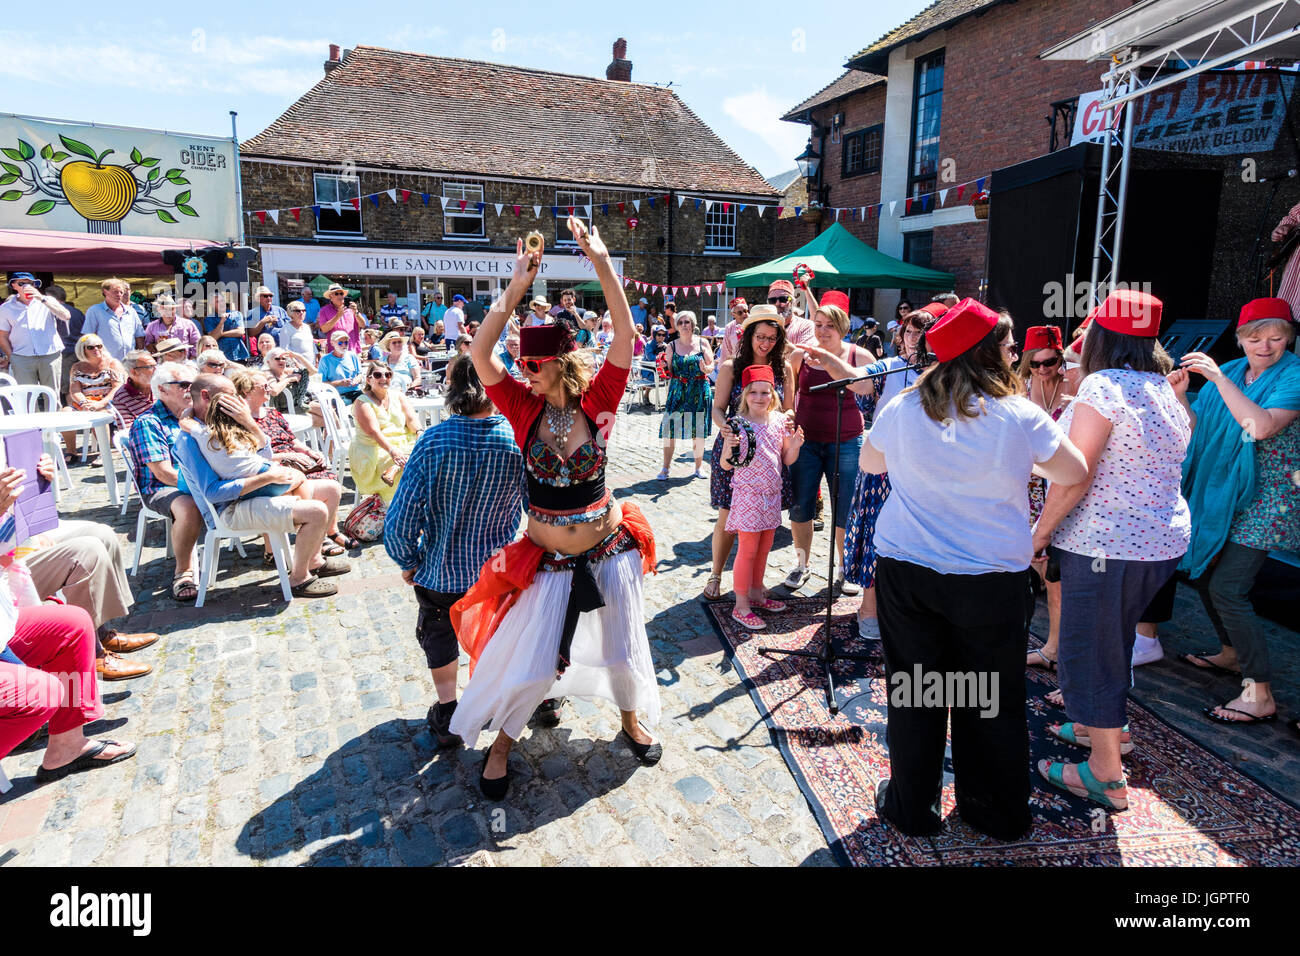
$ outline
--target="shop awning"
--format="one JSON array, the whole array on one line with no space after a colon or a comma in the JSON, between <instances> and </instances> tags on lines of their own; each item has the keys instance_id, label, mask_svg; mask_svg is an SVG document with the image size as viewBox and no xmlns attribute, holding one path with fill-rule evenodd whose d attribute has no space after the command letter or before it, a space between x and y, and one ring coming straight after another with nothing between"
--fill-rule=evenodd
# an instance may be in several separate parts
<instances>
[{"instance_id":1,"label":"shop awning","mask_svg":"<svg viewBox=\"0 0 1300 956\"><path fill-rule=\"evenodd\" d=\"M726 282L729 288L765 286L778 279L791 279L796 265L805 264L816 274L811 284L816 288L841 288L951 289L955 283L953 274L912 265L882 253L858 239L839 223L834 223L816 238L794 252L761 265L727 275Z\"/></svg>"},{"instance_id":2,"label":"shop awning","mask_svg":"<svg viewBox=\"0 0 1300 956\"><path fill-rule=\"evenodd\" d=\"M117 274L145 275L173 275L175 270L163 262L162 252L171 249L201 249L223 244L206 239L174 237L137 237L36 230L0 230L0 271L46 271L64 274L86 274L106 276Z\"/></svg>"}]
</instances>

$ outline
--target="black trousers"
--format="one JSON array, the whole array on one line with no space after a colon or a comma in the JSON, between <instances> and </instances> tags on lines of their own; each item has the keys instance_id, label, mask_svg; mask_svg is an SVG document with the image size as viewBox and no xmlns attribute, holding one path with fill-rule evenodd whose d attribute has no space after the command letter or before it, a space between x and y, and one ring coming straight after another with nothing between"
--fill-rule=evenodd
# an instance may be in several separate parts
<instances>
[{"instance_id":1,"label":"black trousers","mask_svg":"<svg viewBox=\"0 0 1300 956\"><path fill-rule=\"evenodd\" d=\"M1023 836L1031 828L1028 730L1025 709L1025 621L1028 571L969 575L945 574L907 562L880 556L877 575L878 610L889 696L887 737L892 776L880 815L908 835L929 835L941 827L940 804L948 720L951 713L951 746L957 811L971 827L999 839L1010 840ZM922 700L914 689L919 675L937 675L929 680L957 689L938 699Z\"/></svg>"}]
</instances>

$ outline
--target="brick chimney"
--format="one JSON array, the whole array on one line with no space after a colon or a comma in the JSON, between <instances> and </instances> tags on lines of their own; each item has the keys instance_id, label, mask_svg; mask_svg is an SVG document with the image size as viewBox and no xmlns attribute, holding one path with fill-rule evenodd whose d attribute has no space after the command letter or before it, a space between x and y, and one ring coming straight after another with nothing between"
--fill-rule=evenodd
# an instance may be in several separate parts
<instances>
[{"instance_id":1,"label":"brick chimney","mask_svg":"<svg viewBox=\"0 0 1300 956\"><path fill-rule=\"evenodd\" d=\"M324 64L324 72L327 75L342 65L340 59L340 48L338 44L329 44L329 57Z\"/></svg>"},{"instance_id":2,"label":"brick chimney","mask_svg":"<svg viewBox=\"0 0 1300 956\"><path fill-rule=\"evenodd\" d=\"M626 59L627 47L627 41L623 38L618 38L613 45L613 59L607 68L606 75L608 80L629 82L631 78L632 64L630 60Z\"/></svg>"}]
</instances>

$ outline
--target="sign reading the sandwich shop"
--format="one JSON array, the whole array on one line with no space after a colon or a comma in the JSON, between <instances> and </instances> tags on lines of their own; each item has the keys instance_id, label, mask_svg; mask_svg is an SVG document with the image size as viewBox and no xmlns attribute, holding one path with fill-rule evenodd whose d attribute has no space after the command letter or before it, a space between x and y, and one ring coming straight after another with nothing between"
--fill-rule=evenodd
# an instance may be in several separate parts
<instances>
[{"instance_id":1,"label":"sign reading the sandwich shop","mask_svg":"<svg viewBox=\"0 0 1300 956\"><path fill-rule=\"evenodd\" d=\"M172 133L45 121L0 115L0 228L43 229L71 232L162 237L198 237L220 241L240 236L234 142L226 140Z\"/></svg>"}]
</instances>

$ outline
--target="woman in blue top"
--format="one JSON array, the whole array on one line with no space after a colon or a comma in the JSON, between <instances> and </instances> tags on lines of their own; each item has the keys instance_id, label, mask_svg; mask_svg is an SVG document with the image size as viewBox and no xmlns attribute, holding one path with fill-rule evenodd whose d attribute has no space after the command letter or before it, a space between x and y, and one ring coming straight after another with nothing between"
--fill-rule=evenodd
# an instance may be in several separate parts
<instances>
[{"instance_id":1,"label":"woman in blue top","mask_svg":"<svg viewBox=\"0 0 1300 956\"><path fill-rule=\"evenodd\" d=\"M224 292L214 292L210 300L208 313L204 321L204 332L216 338L219 348L229 361L244 362L251 356L247 343L243 314L229 307Z\"/></svg>"},{"instance_id":2,"label":"woman in blue top","mask_svg":"<svg viewBox=\"0 0 1300 956\"><path fill-rule=\"evenodd\" d=\"M319 368L322 381L334 387L346 403L351 404L361 392L362 372L360 360L356 354L348 350L349 337L347 332L336 332L330 337L331 351L320 361Z\"/></svg>"},{"instance_id":3,"label":"woman in blue top","mask_svg":"<svg viewBox=\"0 0 1300 956\"><path fill-rule=\"evenodd\" d=\"M1182 659L1200 669L1226 672L1242 678L1244 691L1226 704L1204 710L1207 717L1221 723L1254 723L1275 721L1277 705L1271 691L1272 676L1267 646L1248 595L1270 550L1300 550L1300 491L1293 477L1300 469L1300 358L1288 350L1297 336L1292 311L1285 299L1267 298L1250 301L1241 311L1236 338L1246 356L1220 367L1203 352L1188 353L1168 379L1191 418L1194 433L1183 467L1183 490L1192 513L1192 541L1180 567L1194 579L1223 647L1186 655ZM1193 404L1188 404L1187 389L1192 371L1206 379Z\"/></svg>"}]
</instances>

